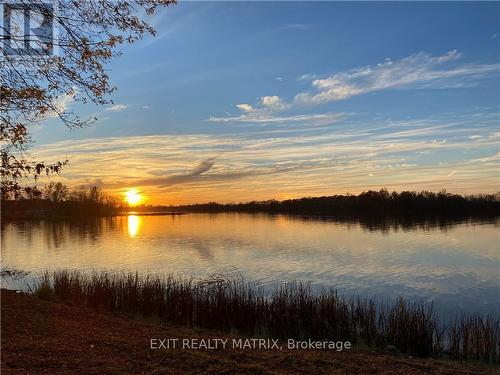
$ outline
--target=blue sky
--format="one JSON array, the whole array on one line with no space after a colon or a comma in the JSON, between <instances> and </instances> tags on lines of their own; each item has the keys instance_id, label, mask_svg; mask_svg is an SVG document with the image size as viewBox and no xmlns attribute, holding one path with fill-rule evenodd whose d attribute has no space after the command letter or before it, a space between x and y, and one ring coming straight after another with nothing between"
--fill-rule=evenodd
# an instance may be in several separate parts
<instances>
[{"instance_id":1,"label":"blue sky","mask_svg":"<svg viewBox=\"0 0 500 375\"><path fill-rule=\"evenodd\" d=\"M114 106L94 107L62 99L63 104L83 116L95 115L100 119L93 127L69 132L51 120L35 133L35 152L47 158L68 157L71 165L61 178L71 184L96 183L117 193L134 187L152 202L174 203L212 200L233 201L353 192L379 187L439 190L443 188L463 193L499 191L500 29L500 3L457 3L215 2L186 2L163 10L151 20L159 34L123 48L123 55L108 67L112 82L119 88L113 96Z\"/></svg>"}]
</instances>

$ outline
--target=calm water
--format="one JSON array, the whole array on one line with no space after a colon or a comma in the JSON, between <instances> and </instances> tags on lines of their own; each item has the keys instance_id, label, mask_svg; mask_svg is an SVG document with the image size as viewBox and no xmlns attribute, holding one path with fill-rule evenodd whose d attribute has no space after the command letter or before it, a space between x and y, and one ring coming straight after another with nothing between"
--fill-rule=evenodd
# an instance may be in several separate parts
<instances>
[{"instance_id":1,"label":"calm water","mask_svg":"<svg viewBox=\"0 0 500 375\"><path fill-rule=\"evenodd\" d=\"M334 286L346 293L358 293L379 298L392 298L402 294L410 298L432 300L440 312L474 311L500 313L500 223L462 223L438 226L432 225L366 224L262 215L232 214L192 214L181 216L135 216L93 219L84 223L19 222L6 224L2 229L2 266L30 271L32 276L41 270L58 268L131 270L143 272L162 273L174 272L189 276L203 276L214 272L238 270L245 278L269 285L292 279L310 281L313 286Z\"/></svg>"}]
</instances>

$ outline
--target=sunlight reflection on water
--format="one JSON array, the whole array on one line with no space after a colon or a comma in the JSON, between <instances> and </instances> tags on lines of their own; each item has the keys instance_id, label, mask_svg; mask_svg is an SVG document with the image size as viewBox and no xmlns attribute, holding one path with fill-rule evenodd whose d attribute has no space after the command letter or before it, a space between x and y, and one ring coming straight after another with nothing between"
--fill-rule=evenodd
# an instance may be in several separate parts
<instances>
[{"instance_id":1,"label":"sunlight reflection on water","mask_svg":"<svg viewBox=\"0 0 500 375\"><path fill-rule=\"evenodd\" d=\"M127 227L129 236L132 238L137 236L139 232L139 230L142 224L142 217L134 215L129 215L127 218Z\"/></svg>"},{"instance_id":2,"label":"sunlight reflection on water","mask_svg":"<svg viewBox=\"0 0 500 375\"><path fill-rule=\"evenodd\" d=\"M32 275L41 270L63 268L90 270L110 269L157 273L179 273L186 276L200 276L235 268L246 278L270 286L279 281L296 279L311 282L314 287L334 286L345 292L354 292L382 298L392 298L401 294L417 299L432 300L450 311L467 310L500 311L500 232L498 223L399 222L392 220L386 222L346 220L340 222L325 219L243 214L191 214L180 216L145 216L135 215L93 219L77 222L19 222L5 224L2 229L2 264L18 269L32 271Z\"/></svg>"}]
</instances>

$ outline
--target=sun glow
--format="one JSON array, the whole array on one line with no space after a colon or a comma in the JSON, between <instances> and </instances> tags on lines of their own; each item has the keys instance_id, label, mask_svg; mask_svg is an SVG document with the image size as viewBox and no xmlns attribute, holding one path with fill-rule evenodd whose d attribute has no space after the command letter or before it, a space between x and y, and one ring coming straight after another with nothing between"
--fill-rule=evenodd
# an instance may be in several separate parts
<instances>
[{"instance_id":1,"label":"sun glow","mask_svg":"<svg viewBox=\"0 0 500 375\"><path fill-rule=\"evenodd\" d=\"M132 189L125 192L125 198L128 204L134 206L132 205L136 205L141 202L143 198L141 194L136 190L134 189Z\"/></svg>"}]
</instances>

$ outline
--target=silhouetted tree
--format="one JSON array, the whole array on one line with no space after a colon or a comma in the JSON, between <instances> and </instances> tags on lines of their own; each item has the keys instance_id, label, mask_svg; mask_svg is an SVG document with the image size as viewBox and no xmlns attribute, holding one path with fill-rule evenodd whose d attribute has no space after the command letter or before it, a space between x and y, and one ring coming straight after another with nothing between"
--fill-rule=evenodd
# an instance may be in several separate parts
<instances>
[{"instance_id":1,"label":"silhouetted tree","mask_svg":"<svg viewBox=\"0 0 500 375\"><path fill-rule=\"evenodd\" d=\"M57 183L52 182L44 186L43 192L43 196L44 198L49 200L56 204L66 199L68 195L68 187L59 182Z\"/></svg>"}]
</instances>

